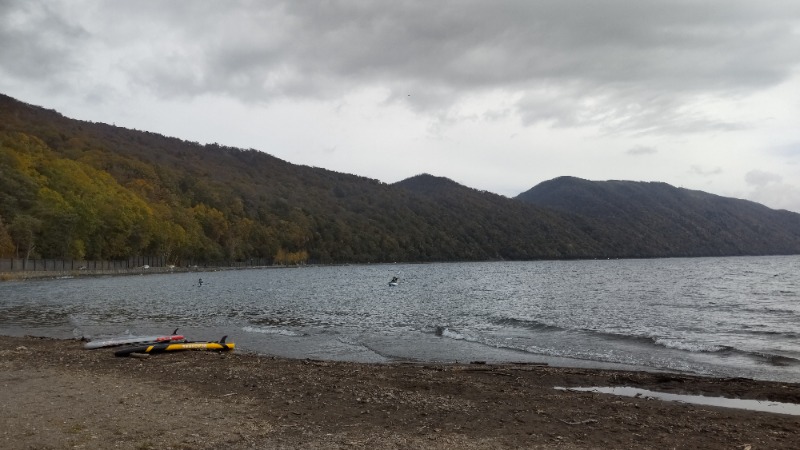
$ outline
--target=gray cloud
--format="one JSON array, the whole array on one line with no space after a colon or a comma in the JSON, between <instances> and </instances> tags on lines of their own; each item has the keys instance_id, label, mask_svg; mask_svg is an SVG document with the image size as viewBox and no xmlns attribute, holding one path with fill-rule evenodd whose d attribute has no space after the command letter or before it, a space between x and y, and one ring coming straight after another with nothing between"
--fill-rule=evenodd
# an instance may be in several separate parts
<instances>
[{"instance_id":1,"label":"gray cloud","mask_svg":"<svg viewBox=\"0 0 800 450\"><path fill-rule=\"evenodd\" d=\"M782 178L780 175L773 173L757 170L753 170L746 173L745 180L748 185L753 186L757 188L763 188L771 184L781 183Z\"/></svg>"},{"instance_id":2,"label":"gray cloud","mask_svg":"<svg viewBox=\"0 0 800 450\"><path fill-rule=\"evenodd\" d=\"M4 72L13 77L26 80L40 80L50 84L63 85L53 76L73 69L80 64L80 51L85 38L89 36L82 28L67 21L47 4L32 2L16 2L12 0L0 0L0 73Z\"/></svg>"},{"instance_id":3,"label":"gray cloud","mask_svg":"<svg viewBox=\"0 0 800 450\"><path fill-rule=\"evenodd\" d=\"M656 148L641 145L631 148L625 152L627 153L625 154L637 156L646 155L656 154L658 152Z\"/></svg>"},{"instance_id":4,"label":"gray cloud","mask_svg":"<svg viewBox=\"0 0 800 450\"><path fill-rule=\"evenodd\" d=\"M790 143L770 148L769 153L780 156L794 163L800 162L800 142L792 142Z\"/></svg>"},{"instance_id":5,"label":"gray cloud","mask_svg":"<svg viewBox=\"0 0 800 450\"><path fill-rule=\"evenodd\" d=\"M796 185L784 182L783 177L774 173L758 170L752 170L746 174L745 180L750 189L748 197L756 201L778 209L786 209L791 211L800 212L800 188Z\"/></svg>"},{"instance_id":6,"label":"gray cloud","mask_svg":"<svg viewBox=\"0 0 800 450\"><path fill-rule=\"evenodd\" d=\"M500 90L521 99L513 106L523 123L565 127L595 125L611 131L661 133L681 133L712 129L734 129L742 126L688 107L707 97L729 98L776 85L787 78L797 66L800 35L792 30L800 16L800 4L778 0L752 1L736 0L688 1L561 0L484 2L479 0L374 2L289 0L265 2L108 2L92 5L93 37L114 52L138 47L119 64L136 88L146 88L163 97L180 97L219 94L250 102L268 102L278 98L332 99L367 86L387 89L387 101L401 101L418 111L442 117L465 96ZM29 71L42 73L75 57L65 49L81 39L82 29L51 13L46 6L28 7L6 3L4 20L27 13L32 26L3 31L3 41L15 43L1 55L6 62L15 56L10 52L37 54L26 61L47 61L48 69L34 65L14 69L19 76ZM53 30L45 36L34 36L40 29Z\"/></svg>"},{"instance_id":7,"label":"gray cloud","mask_svg":"<svg viewBox=\"0 0 800 450\"><path fill-rule=\"evenodd\" d=\"M690 173L701 176L706 177L717 175L721 174L723 171L721 167L708 168L697 165L693 165L691 168Z\"/></svg>"}]
</instances>

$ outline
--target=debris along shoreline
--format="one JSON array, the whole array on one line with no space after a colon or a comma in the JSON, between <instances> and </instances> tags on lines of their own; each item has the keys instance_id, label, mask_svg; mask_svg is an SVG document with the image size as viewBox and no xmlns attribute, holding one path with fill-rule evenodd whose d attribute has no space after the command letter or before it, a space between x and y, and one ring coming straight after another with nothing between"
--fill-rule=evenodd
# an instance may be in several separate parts
<instances>
[{"instance_id":1,"label":"debris along shoreline","mask_svg":"<svg viewBox=\"0 0 800 450\"><path fill-rule=\"evenodd\" d=\"M795 448L800 439L800 416L787 415L558 389L555 387L628 386L662 392L800 403L800 385L744 379L720 379L671 374L567 368L522 364L374 364L284 359L237 352L178 352L153 355L147 359L115 358L112 349L84 350L80 341L0 336L0 425L1 448L222 448L486 448L693 448L722 449Z\"/></svg>"}]
</instances>

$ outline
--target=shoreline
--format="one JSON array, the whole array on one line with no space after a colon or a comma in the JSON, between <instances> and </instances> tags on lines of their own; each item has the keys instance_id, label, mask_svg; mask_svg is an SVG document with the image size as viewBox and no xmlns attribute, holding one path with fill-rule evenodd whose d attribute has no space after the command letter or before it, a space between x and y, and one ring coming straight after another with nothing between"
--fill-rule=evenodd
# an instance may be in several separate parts
<instances>
[{"instance_id":1,"label":"shoreline","mask_svg":"<svg viewBox=\"0 0 800 450\"><path fill-rule=\"evenodd\" d=\"M4 272L0 272L0 282L10 281L50 280L78 278L115 277L168 274L201 273L236 270L254 270L288 268L292 268L285 266L259 266L237 267L221 267L195 267L187 268L175 267L171 268L167 267L150 267L145 269L140 267L127 269L87 270L53 270Z\"/></svg>"},{"instance_id":2,"label":"shoreline","mask_svg":"<svg viewBox=\"0 0 800 450\"><path fill-rule=\"evenodd\" d=\"M467 333L463 336L457 326L434 346L418 346L423 352L406 351L399 347L372 345L368 341L354 340L357 345L351 345L347 339L340 341L344 344L335 348L322 341L321 334L308 333L303 335L303 343L291 336L298 330L291 325L276 327L269 325L261 327L257 320L251 321L249 316L257 312L250 310L237 312L235 326L242 326L243 334L229 327L215 327L212 322L197 323L196 335L214 339L225 334L239 334L235 338L242 349L291 358L316 358L329 359L326 351L337 354L336 359L357 362L385 362L381 360L419 360L431 362L460 362L483 361L494 364L519 361L526 362L545 362L555 366L638 371L674 372L690 375L729 377L741 376L768 381L800 382L796 356L783 358L779 352L769 353L771 335L759 331L757 338L763 339L762 346L751 350L726 346L713 339L718 345L709 344L711 351L704 349L705 345L700 344L700 351L692 343L687 347L660 342L656 337L648 337L646 333L616 334L612 332L608 335L601 327L594 331L601 335L599 341L610 336L613 341L610 349L618 341L625 345L634 340L633 357L619 356L611 352L607 355L606 346L595 348L585 344L574 345L564 353L558 346L563 340L548 342L549 346L539 348L533 339L506 346L504 341L490 341L481 334L475 339ZM127 319L117 318L110 321L110 326L88 317L83 320L80 311L84 283L105 285L130 280L129 285L140 284L157 285L149 282L147 277L134 279L130 277L142 273L117 274L83 273L73 280L54 280L49 276L50 299L47 303L48 307L58 310L62 307L57 296L67 289L76 312L68 318L55 323L45 321L39 326L37 322L21 321L26 325L5 327L0 333L18 336L33 334L60 339L100 336L120 333L117 321ZM193 274L179 271L163 272L146 272L147 275L176 275L159 277L159 282L167 284L175 280L177 284L185 283L193 287L197 284L197 276L218 286L229 277L235 278L248 272L270 276L263 270L299 268L295 266L264 266L258 267L192 269ZM423 339L428 339L433 325L448 331L449 317L443 316L433 321L420 320L417 326ZM142 322L137 325L148 329L143 334L161 333L172 329L176 325L172 323L166 325L156 322ZM23 293L33 291L37 285L35 278L8 283L13 298L17 285ZM38 311L27 309L24 302L13 314L38 316ZM231 293L226 299L225 306L237 306L237 294ZM185 309L192 310L190 294L186 294L181 300ZM582 334L586 326L573 329L566 325L567 332ZM779 327L780 334L790 339L794 336ZM526 327L531 325L523 320L520 325L514 324L509 329L519 326ZM657 352L665 354L660 358L647 358L652 354L662 355ZM545 321L551 324L560 322L551 318ZM311 270L322 266L302 266ZM101 294L112 297L114 291ZM387 338L379 343L394 342ZM533 327L541 326L533 319ZM284 312L273 311L277 317ZM671 333L667 332L660 335L668 337ZM135 290L128 295L139 295ZM298 348L305 350L300 352L294 352ZM109 312L102 308L103 315ZM587 348L594 351L583 352ZM305 329L296 332L305 333ZM513 353L519 353L519 358Z\"/></svg>"},{"instance_id":3,"label":"shoreline","mask_svg":"<svg viewBox=\"0 0 800 450\"><path fill-rule=\"evenodd\" d=\"M113 349L84 350L80 340L0 336L0 423L3 429L0 444L3 448L234 448L576 448L794 448L800 439L800 416L779 414L558 389L580 387L633 387L661 392L800 403L800 384L762 381L738 378L724 379L669 373L554 367L539 364L361 363L288 359L245 353L181 352L138 358L114 358Z\"/></svg>"}]
</instances>

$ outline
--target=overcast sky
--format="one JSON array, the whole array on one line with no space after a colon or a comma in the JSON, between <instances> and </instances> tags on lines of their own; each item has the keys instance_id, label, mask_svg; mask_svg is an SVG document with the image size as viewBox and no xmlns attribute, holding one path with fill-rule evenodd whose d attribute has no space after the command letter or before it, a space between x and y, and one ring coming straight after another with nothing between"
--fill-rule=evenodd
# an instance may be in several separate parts
<instances>
[{"instance_id":1,"label":"overcast sky","mask_svg":"<svg viewBox=\"0 0 800 450\"><path fill-rule=\"evenodd\" d=\"M0 0L0 92L26 102L56 110L69 117L154 132L193 141L257 149L288 161L393 182L422 173L447 177L467 186L512 197L546 180L565 175L597 180L659 181L800 212L800 2L783 0L688 0L352 1L81 1Z\"/></svg>"}]
</instances>

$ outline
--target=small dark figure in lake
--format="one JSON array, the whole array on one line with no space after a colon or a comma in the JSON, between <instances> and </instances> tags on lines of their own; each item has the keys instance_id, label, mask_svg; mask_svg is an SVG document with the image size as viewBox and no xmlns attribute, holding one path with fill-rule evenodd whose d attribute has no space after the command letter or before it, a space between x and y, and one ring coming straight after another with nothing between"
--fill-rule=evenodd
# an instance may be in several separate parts
<instances>
[{"instance_id":1,"label":"small dark figure in lake","mask_svg":"<svg viewBox=\"0 0 800 450\"><path fill-rule=\"evenodd\" d=\"M199 279L199 284L197 285L202 286L203 282L202 278Z\"/></svg>"}]
</instances>

